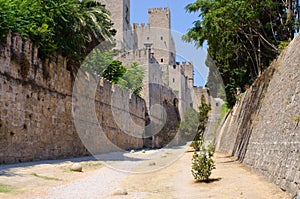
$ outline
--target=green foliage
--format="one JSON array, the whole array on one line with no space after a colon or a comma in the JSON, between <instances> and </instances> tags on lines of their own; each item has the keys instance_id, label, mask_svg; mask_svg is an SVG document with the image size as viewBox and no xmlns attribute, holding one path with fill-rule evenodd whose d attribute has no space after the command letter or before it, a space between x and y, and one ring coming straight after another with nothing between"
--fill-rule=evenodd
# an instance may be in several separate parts
<instances>
[{"instance_id":1,"label":"green foliage","mask_svg":"<svg viewBox=\"0 0 300 199\"><path fill-rule=\"evenodd\" d=\"M197 131L197 133L194 139L194 141L196 141L200 139L204 132L205 131L208 120L209 119L208 114L211 109L211 108L210 104L207 104L206 101L205 97L203 94L201 97L201 105L199 107L198 119L199 119Z\"/></svg>"},{"instance_id":2,"label":"green foliage","mask_svg":"<svg viewBox=\"0 0 300 199\"><path fill-rule=\"evenodd\" d=\"M111 40L112 36L116 31L110 29L113 24L110 19L109 14L110 14L103 5L95 1L89 0L84 0L80 1L76 0L37 0L33 1L29 0L0 0L0 39L3 39L9 31L20 33L22 37L27 38L39 45L39 55L43 57L49 57L55 52L68 57L71 59L81 60L89 51L105 39Z\"/></svg>"},{"instance_id":3,"label":"green foliage","mask_svg":"<svg viewBox=\"0 0 300 199\"><path fill-rule=\"evenodd\" d=\"M85 60L82 65L82 67L89 72L95 75L106 78L112 82L118 84L122 88L128 90L137 95L139 95L143 87L143 81L145 74L145 68L136 62L131 63L130 67L126 67L122 65L122 62L118 61L114 58L119 52L115 50L107 50L112 47L104 47L104 49L94 49Z\"/></svg>"},{"instance_id":4,"label":"green foliage","mask_svg":"<svg viewBox=\"0 0 300 199\"><path fill-rule=\"evenodd\" d=\"M205 62L206 65L209 69L208 79L207 82L206 87L208 87L211 95L212 96L215 98L220 98L224 100L226 100L226 97L225 90L222 78L213 60L208 53Z\"/></svg>"},{"instance_id":5,"label":"green foliage","mask_svg":"<svg viewBox=\"0 0 300 199\"><path fill-rule=\"evenodd\" d=\"M103 77L116 84L118 83L120 78L126 73L126 67L122 66L122 62L115 60L113 60L103 71L101 75Z\"/></svg>"},{"instance_id":6,"label":"green foliage","mask_svg":"<svg viewBox=\"0 0 300 199\"><path fill-rule=\"evenodd\" d=\"M194 177L195 180L200 181L208 181L212 171L215 167L214 161L212 158L214 154L214 146L211 144L209 144L206 148L205 143L203 136L202 135L198 141L195 141L195 146L196 144L198 149L199 147L199 151L195 151L193 155L192 162L192 173Z\"/></svg>"},{"instance_id":7,"label":"green foliage","mask_svg":"<svg viewBox=\"0 0 300 199\"><path fill-rule=\"evenodd\" d=\"M221 112L220 115L220 120L222 120L225 116L229 110L227 103L225 103L221 105L220 112Z\"/></svg>"},{"instance_id":8,"label":"green foliage","mask_svg":"<svg viewBox=\"0 0 300 199\"><path fill-rule=\"evenodd\" d=\"M220 110L220 118L219 116L218 120L215 125L214 130L214 134L216 134L219 127L223 119L228 112L229 110L228 105L229 104L225 103L221 105Z\"/></svg>"},{"instance_id":9,"label":"green foliage","mask_svg":"<svg viewBox=\"0 0 300 199\"><path fill-rule=\"evenodd\" d=\"M119 82L118 83L118 84L120 87L128 90L139 96L141 91L142 91L143 86L143 82L145 75L145 68L137 63L138 62L133 62L130 67L127 67L126 73L121 77Z\"/></svg>"},{"instance_id":10,"label":"green foliage","mask_svg":"<svg viewBox=\"0 0 300 199\"><path fill-rule=\"evenodd\" d=\"M0 184L0 193L8 193L13 192L15 188L13 186L4 184Z\"/></svg>"},{"instance_id":11,"label":"green foliage","mask_svg":"<svg viewBox=\"0 0 300 199\"><path fill-rule=\"evenodd\" d=\"M200 150L198 143L199 140L202 139L203 135L207 125L208 119L209 119L208 114L211 109L211 105L206 103L206 100L204 95L202 95L201 98L201 104L198 108L199 110L197 120L198 118L197 124L197 130L194 138L190 146L194 148L196 152Z\"/></svg>"},{"instance_id":12,"label":"green foliage","mask_svg":"<svg viewBox=\"0 0 300 199\"><path fill-rule=\"evenodd\" d=\"M299 123L300 119L300 115L292 115L291 118L294 122Z\"/></svg>"},{"instance_id":13,"label":"green foliage","mask_svg":"<svg viewBox=\"0 0 300 199\"><path fill-rule=\"evenodd\" d=\"M280 52L283 50L289 45L290 41L281 41L278 46Z\"/></svg>"},{"instance_id":14,"label":"green foliage","mask_svg":"<svg viewBox=\"0 0 300 199\"><path fill-rule=\"evenodd\" d=\"M279 46L282 41L287 41L293 38L293 33L295 26L293 15L287 15L286 11L287 6L284 1L274 0L239 0L235 1L227 0L196 0L196 2L187 5L185 9L189 12L199 12L199 20L196 21L193 26L183 38L187 42L195 42L196 47L202 46L206 40L209 46L208 52L215 64L223 80L225 87L227 101L230 107L234 106L235 100L236 87L244 89L246 85L250 85L280 52ZM219 83L214 83L217 77L216 70L211 68L212 64L208 64L210 71L208 79L208 87L212 88L213 94L218 91Z\"/></svg>"},{"instance_id":15,"label":"green foliage","mask_svg":"<svg viewBox=\"0 0 300 199\"><path fill-rule=\"evenodd\" d=\"M184 121L181 122L180 125L181 138L185 141L189 141L193 140L196 134L199 122L199 119L198 112L194 110L194 109L190 107L185 113L184 117Z\"/></svg>"},{"instance_id":16,"label":"green foliage","mask_svg":"<svg viewBox=\"0 0 300 199\"><path fill-rule=\"evenodd\" d=\"M122 65L122 62L113 59L118 54L118 52L114 50L109 50L113 47L109 44L109 47L106 47L105 44L100 46L104 46L104 49L97 48L92 51L86 58L82 64L81 66L90 73L100 77L103 77L112 82L116 84L118 84L120 79L126 72L126 67Z\"/></svg>"},{"instance_id":17,"label":"green foliage","mask_svg":"<svg viewBox=\"0 0 300 199\"><path fill-rule=\"evenodd\" d=\"M112 62L117 54L117 52L113 50L101 50L98 48L96 49L95 49L88 55L84 61L81 66L86 70L91 73L98 76L102 76L103 70L109 66Z\"/></svg>"},{"instance_id":18,"label":"green foliage","mask_svg":"<svg viewBox=\"0 0 300 199\"><path fill-rule=\"evenodd\" d=\"M191 147L196 151L200 151L200 146L199 148L198 140L193 140L190 145L190 147Z\"/></svg>"}]
</instances>

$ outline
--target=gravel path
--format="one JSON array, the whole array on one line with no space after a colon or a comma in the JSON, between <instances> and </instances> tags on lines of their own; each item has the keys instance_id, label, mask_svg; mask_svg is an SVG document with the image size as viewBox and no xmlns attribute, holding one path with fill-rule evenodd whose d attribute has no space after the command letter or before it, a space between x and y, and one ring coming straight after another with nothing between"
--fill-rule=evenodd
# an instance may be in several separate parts
<instances>
[{"instance_id":1,"label":"gravel path","mask_svg":"<svg viewBox=\"0 0 300 199\"><path fill-rule=\"evenodd\" d=\"M163 149L155 150L139 151L132 153L121 153L119 152L104 154L97 157L101 162L105 163L106 166L96 171L91 175L81 179L73 181L67 184L51 188L48 192L47 196L32 197L35 199L78 199L93 198L98 199L114 197L115 198L126 193L126 189L120 188L120 183L125 177L130 176L142 175L144 173L150 173L165 168L182 156L185 150L185 147L177 147L170 149ZM143 193L135 193L133 197L132 193L129 198L143 198Z\"/></svg>"},{"instance_id":2,"label":"gravel path","mask_svg":"<svg viewBox=\"0 0 300 199\"><path fill-rule=\"evenodd\" d=\"M48 193L49 195L45 197L36 197L36 199L82 199L93 198L98 199L106 198L113 193L114 189L117 187L120 180L125 177L126 173L121 173L115 170L106 167L97 171L91 176L78 180L72 182L68 184L52 188Z\"/></svg>"},{"instance_id":3,"label":"gravel path","mask_svg":"<svg viewBox=\"0 0 300 199\"><path fill-rule=\"evenodd\" d=\"M84 199L88 198L95 199L156 199L160 198L167 199L184 199L213 198L217 199L221 198L230 199L232 198L279 199L291 198L273 184L269 182L263 177L258 175L233 159L223 154L216 153L215 158L217 169L213 171L212 178L215 180L210 183L195 183L191 174L191 163L192 153L185 152L187 148L181 147L171 149L147 150L144 154L141 150L133 153L111 153L102 155L98 157L101 161L101 167L93 167L94 166L100 164L96 162L89 162L83 159L77 159L73 161L62 162L46 162L46 164L32 164L27 167L7 166L0 168L0 174L6 172L6 175L0 176L0 184L8 182L12 185L20 185L20 192L5 194L0 194L0 198L11 199L19 198L42 199ZM86 166L83 173L75 173L65 170L74 161L80 161ZM61 181L51 181L34 177L29 173L36 172L40 175L61 178ZM86 167L91 164L92 167Z\"/></svg>"}]
</instances>

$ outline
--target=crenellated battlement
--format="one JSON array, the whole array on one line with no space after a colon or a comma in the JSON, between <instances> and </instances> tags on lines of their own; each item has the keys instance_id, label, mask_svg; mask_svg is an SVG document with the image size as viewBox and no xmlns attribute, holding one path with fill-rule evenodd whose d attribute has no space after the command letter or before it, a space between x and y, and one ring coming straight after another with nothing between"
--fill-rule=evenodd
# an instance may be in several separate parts
<instances>
[{"instance_id":1,"label":"crenellated battlement","mask_svg":"<svg viewBox=\"0 0 300 199\"><path fill-rule=\"evenodd\" d=\"M193 78L193 71L194 67L192 62L188 62L182 61L184 62L176 62L177 67L181 69L181 71L186 77Z\"/></svg>"},{"instance_id":2,"label":"crenellated battlement","mask_svg":"<svg viewBox=\"0 0 300 199\"><path fill-rule=\"evenodd\" d=\"M141 23L142 24L137 23L133 23L132 26L132 28L133 30L138 29L150 29L150 28L149 24Z\"/></svg>"},{"instance_id":3,"label":"crenellated battlement","mask_svg":"<svg viewBox=\"0 0 300 199\"><path fill-rule=\"evenodd\" d=\"M164 14L169 14L170 13L170 9L166 7L164 8L149 8L148 10L148 14L161 14L159 13Z\"/></svg>"},{"instance_id":4,"label":"crenellated battlement","mask_svg":"<svg viewBox=\"0 0 300 199\"><path fill-rule=\"evenodd\" d=\"M184 62L176 62L176 64L181 66L184 67L193 67L193 63L192 62L188 62L182 61Z\"/></svg>"},{"instance_id":5,"label":"crenellated battlement","mask_svg":"<svg viewBox=\"0 0 300 199\"><path fill-rule=\"evenodd\" d=\"M134 49L136 50L129 51L123 52L125 53L120 53L119 57L131 57L129 56L134 57L138 57L136 56L141 57L146 57L147 55L147 50L145 49Z\"/></svg>"}]
</instances>

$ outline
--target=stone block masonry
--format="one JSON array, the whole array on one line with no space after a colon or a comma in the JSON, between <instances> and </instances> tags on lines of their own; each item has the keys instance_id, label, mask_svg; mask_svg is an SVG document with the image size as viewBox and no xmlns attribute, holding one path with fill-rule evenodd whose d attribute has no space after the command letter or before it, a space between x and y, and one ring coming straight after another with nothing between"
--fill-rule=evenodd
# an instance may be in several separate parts
<instances>
[{"instance_id":1,"label":"stone block masonry","mask_svg":"<svg viewBox=\"0 0 300 199\"><path fill-rule=\"evenodd\" d=\"M282 189L287 191L292 197L296 196L300 189L300 127L299 125L300 117L300 36L299 33L290 44L272 64L254 83L250 88L241 98L235 107L227 116L218 132L216 140L216 150L226 152L237 157L240 161L264 175Z\"/></svg>"},{"instance_id":2,"label":"stone block masonry","mask_svg":"<svg viewBox=\"0 0 300 199\"><path fill-rule=\"evenodd\" d=\"M79 136L75 127L72 112L72 98L73 84L71 76L71 71L67 70L67 60L59 56L54 60L45 60L43 61L38 58L38 48L29 41L24 40L17 34L7 35L6 41L0 44L0 164L5 163L13 163L37 160L54 159L87 155L91 152L87 150ZM97 87L95 95L91 100L94 100L95 108L98 121L96 124L89 121L83 121L80 127L84 126L87 131L86 137L94 141L96 145L104 144L103 140L99 140L92 136L98 134L94 127L98 125L102 126L107 140L113 143L121 149L139 148L143 147L143 139L131 135L130 132L134 132L139 135L144 135L146 105L144 100L134 95L130 96L128 92L121 89L107 81L102 79ZM118 124L114 119L113 110L117 108L120 113L119 120L127 121L129 114L134 122L121 129ZM106 148L100 147L94 149L88 149L95 153L107 152L118 149L116 147ZM114 106L111 105L111 97L113 94L118 100ZM129 109L124 109L121 102L128 102Z\"/></svg>"}]
</instances>

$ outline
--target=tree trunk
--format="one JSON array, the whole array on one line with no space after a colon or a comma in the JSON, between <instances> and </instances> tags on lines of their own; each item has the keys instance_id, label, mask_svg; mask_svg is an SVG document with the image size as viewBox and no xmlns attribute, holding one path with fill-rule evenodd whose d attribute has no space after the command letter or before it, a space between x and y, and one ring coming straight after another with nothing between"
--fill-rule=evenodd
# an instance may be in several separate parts
<instances>
[{"instance_id":1,"label":"tree trunk","mask_svg":"<svg viewBox=\"0 0 300 199\"><path fill-rule=\"evenodd\" d=\"M294 37L294 24L295 19L294 4L294 0L288 0L287 3L287 12L288 10L287 17L287 22L290 23L290 27L288 28L290 28L289 32L290 36L289 35L291 41ZM293 23L289 22L292 21Z\"/></svg>"},{"instance_id":2,"label":"tree trunk","mask_svg":"<svg viewBox=\"0 0 300 199\"><path fill-rule=\"evenodd\" d=\"M298 20L297 30L296 28L297 34L299 32L299 28L300 18L300 13L299 15L300 9L299 4L299 0L297 0L295 1L296 11L296 17L295 15L297 22Z\"/></svg>"}]
</instances>

